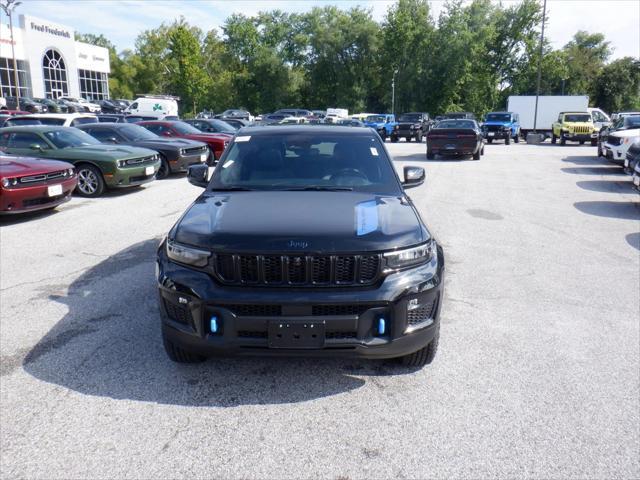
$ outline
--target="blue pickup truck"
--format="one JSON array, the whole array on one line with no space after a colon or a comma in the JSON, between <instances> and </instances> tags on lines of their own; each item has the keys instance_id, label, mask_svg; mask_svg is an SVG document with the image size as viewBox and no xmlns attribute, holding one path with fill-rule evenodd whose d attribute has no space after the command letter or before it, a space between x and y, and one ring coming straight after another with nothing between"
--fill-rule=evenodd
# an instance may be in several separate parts
<instances>
[{"instance_id":1,"label":"blue pickup truck","mask_svg":"<svg viewBox=\"0 0 640 480\"><path fill-rule=\"evenodd\" d=\"M489 144L495 139L505 139L505 144L509 145L512 139L518 144L519 140L520 130L519 117L518 113L508 112L491 112L486 114L482 128L482 133Z\"/></svg>"},{"instance_id":2,"label":"blue pickup truck","mask_svg":"<svg viewBox=\"0 0 640 480\"><path fill-rule=\"evenodd\" d=\"M364 121L365 126L371 127L377 131L383 141L392 134L397 124L394 114L374 114L368 116Z\"/></svg>"}]
</instances>

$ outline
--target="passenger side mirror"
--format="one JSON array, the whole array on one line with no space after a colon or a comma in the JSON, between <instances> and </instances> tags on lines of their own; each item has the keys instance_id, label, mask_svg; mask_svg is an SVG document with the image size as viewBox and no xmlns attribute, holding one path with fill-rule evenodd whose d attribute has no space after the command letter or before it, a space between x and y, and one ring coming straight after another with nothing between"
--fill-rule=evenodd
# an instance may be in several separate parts
<instances>
[{"instance_id":1,"label":"passenger side mirror","mask_svg":"<svg viewBox=\"0 0 640 480\"><path fill-rule=\"evenodd\" d=\"M30 147L31 150L38 151L43 151L43 149L41 145L37 144L31 144Z\"/></svg>"},{"instance_id":2,"label":"passenger side mirror","mask_svg":"<svg viewBox=\"0 0 640 480\"><path fill-rule=\"evenodd\" d=\"M167 137L171 137L172 135L173 134L169 131L166 131L166 130L162 132L161 135Z\"/></svg>"},{"instance_id":3,"label":"passenger side mirror","mask_svg":"<svg viewBox=\"0 0 640 480\"><path fill-rule=\"evenodd\" d=\"M426 176L425 171L422 167L405 166L403 170L404 174L404 180L402 183L404 189L413 188L419 186L423 184Z\"/></svg>"},{"instance_id":4,"label":"passenger side mirror","mask_svg":"<svg viewBox=\"0 0 640 480\"><path fill-rule=\"evenodd\" d=\"M107 142L110 143L117 144L118 142L116 138L115 137L111 137L107 139Z\"/></svg>"},{"instance_id":5,"label":"passenger side mirror","mask_svg":"<svg viewBox=\"0 0 640 480\"><path fill-rule=\"evenodd\" d=\"M205 164L196 164L198 165L193 165L188 168L187 178L190 184L200 187L206 188L208 184L208 173L209 167Z\"/></svg>"}]
</instances>

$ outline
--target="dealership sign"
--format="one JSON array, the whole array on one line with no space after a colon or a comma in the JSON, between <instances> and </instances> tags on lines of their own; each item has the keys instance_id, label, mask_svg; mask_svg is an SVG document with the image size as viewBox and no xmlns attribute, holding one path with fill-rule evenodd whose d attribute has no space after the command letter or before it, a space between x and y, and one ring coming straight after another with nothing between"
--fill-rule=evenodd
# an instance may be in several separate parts
<instances>
[{"instance_id":1,"label":"dealership sign","mask_svg":"<svg viewBox=\"0 0 640 480\"><path fill-rule=\"evenodd\" d=\"M46 25L38 25L32 21L30 24L31 29L36 31L66 38L71 38L71 33L67 30L59 28L53 27L53 28Z\"/></svg>"}]
</instances>

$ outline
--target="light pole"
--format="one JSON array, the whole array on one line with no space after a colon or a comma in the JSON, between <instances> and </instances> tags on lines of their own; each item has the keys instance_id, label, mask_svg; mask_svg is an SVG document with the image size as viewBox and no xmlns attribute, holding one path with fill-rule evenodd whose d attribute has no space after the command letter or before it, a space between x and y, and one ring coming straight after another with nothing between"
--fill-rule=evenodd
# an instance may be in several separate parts
<instances>
[{"instance_id":1,"label":"light pole","mask_svg":"<svg viewBox=\"0 0 640 480\"><path fill-rule=\"evenodd\" d=\"M543 14L541 32L538 64L537 83L534 114L533 133L529 133L527 136L527 143L541 143L544 139L544 134L537 134L537 123L538 107L541 83L541 70L544 47L544 34L546 15L546 6L547 0L544 0L543 7Z\"/></svg>"},{"instance_id":2,"label":"light pole","mask_svg":"<svg viewBox=\"0 0 640 480\"><path fill-rule=\"evenodd\" d=\"M393 72L392 81L392 106L391 113L394 114L395 112L395 77L398 72L398 68L395 68Z\"/></svg>"},{"instance_id":3,"label":"light pole","mask_svg":"<svg viewBox=\"0 0 640 480\"><path fill-rule=\"evenodd\" d=\"M17 67L17 62L15 54L15 43L13 33L12 17L12 13L21 3L20 1L12 0L0 0L0 7L4 10L5 14L9 17L9 21L10 29L12 55L13 59L14 81L14 87L16 90L16 109L20 111L20 100L19 79Z\"/></svg>"}]
</instances>

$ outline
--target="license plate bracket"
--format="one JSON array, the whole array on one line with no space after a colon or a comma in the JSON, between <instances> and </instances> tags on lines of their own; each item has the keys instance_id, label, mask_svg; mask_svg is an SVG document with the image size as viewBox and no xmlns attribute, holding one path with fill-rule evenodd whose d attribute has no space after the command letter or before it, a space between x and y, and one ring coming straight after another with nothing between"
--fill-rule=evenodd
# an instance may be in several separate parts
<instances>
[{"instance_id":1,"label":"license plate bracket","mask_svg":"<svg viewBox=\"0 0 640 480\"><path fill-rule=\"evenodd\" d=\"M325 322L293 321L288 320L286 321L270 321L268 324L268 344L269 348L294 349L318 349L323 347L325 343L325 336L326 326Z\"/></svg>"}]
</instances>

